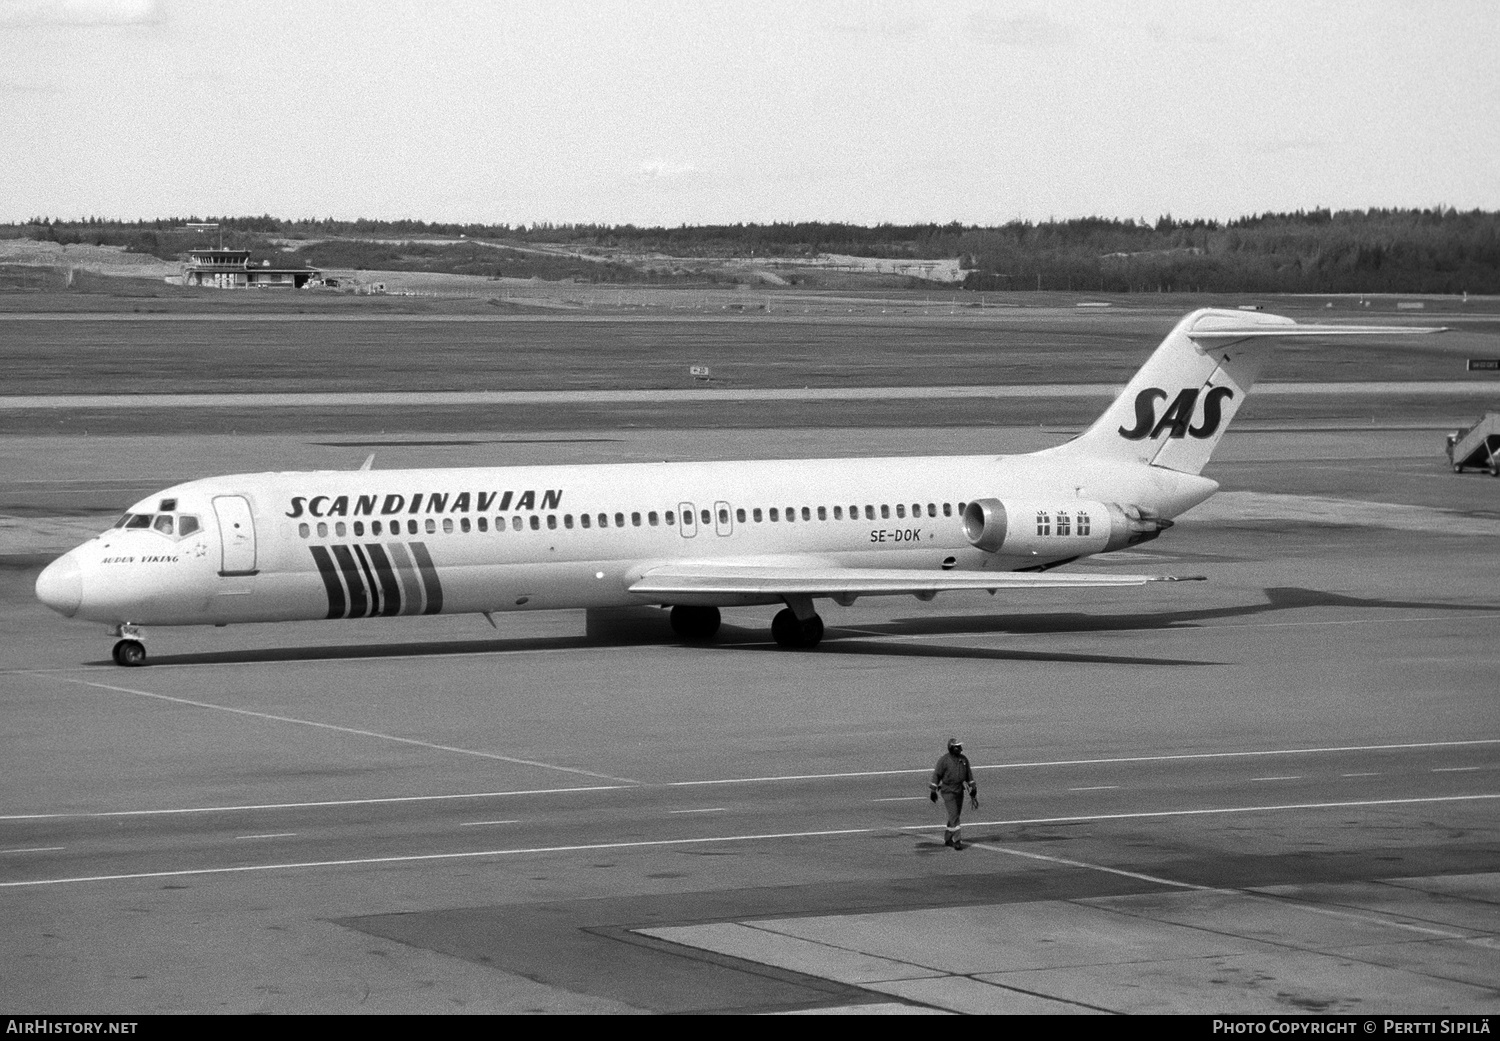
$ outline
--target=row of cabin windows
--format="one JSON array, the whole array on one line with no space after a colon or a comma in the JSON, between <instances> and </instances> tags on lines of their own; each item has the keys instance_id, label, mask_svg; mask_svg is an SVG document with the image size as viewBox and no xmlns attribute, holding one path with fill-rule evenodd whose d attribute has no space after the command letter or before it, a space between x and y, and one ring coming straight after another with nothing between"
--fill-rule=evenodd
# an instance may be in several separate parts
<instances>
[{"instance_id":1,"label":"row of cabin windows","mask_svg":"<svg viewBox=\"0 0 1500 1041\"><path fill-rule=\"evenodd\" d=\"M565 529L652 526L675 526L679 520L674 510L629 513L622 512L574 515L516 515L509 520L510 530L556 530L560 525ZM478 531L482 533L490 531L489 517L447 517L405 520L404 534L411 535ZM805 521L830 519L830 507L802 507L735 509L735 518L740 523L778 522L784 517L787 522ZM848 520L876 520L892 518L907 519L907 503L848 506ZM368 528L370 536L403 535L403 520L369 521ZM715 512L705 508L699 511L698 521L705 526L717 523L721 527L729 524L729 507L720 505ZM366 521L353 521L350 526L340 520L330 525L335 537L347 537L351 526L354 537L365 537ZM955 506L951 503L927 503L925 517L955 516ZM314 526L304 521L298 528L299 537L312 538ZM318 538L329 537L330 523L318 522L315 527ZM507 517L494 517L493 531L507 531ZM913 503L910 507L911 518L924 517L923 504ZM845 507L831 507L832 520L845 520ZM692 524L693 518L684 511L683 522ZM962 515L965 503L956 505L957 514Z\"/></svg>"}]
</instances>

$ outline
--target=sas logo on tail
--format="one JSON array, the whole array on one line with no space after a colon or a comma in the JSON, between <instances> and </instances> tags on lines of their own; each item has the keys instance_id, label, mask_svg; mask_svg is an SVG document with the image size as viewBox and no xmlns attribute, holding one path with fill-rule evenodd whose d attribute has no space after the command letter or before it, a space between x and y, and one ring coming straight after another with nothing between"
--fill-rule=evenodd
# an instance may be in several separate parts
<instances>
[{"instance_id":1,"label":"sas logo on tail","mask_svg":"<svg viewBox=\"0 0 1500 1041\"><path fill-rule=\"evenodd\" d=\"M1183 389L1158 420L1156 413L1157 402L1167 399L1167 392L1159 388L1149 388L1140 392L1135 399L1135 426L1130 429L1120 426L1118 433L1128 440L1154 439L1166 431L1169 437L1179 439L1189 435L1197 439L1205 439L1215 435L1222 422L1221 402L1234 397L1234 391L1227 387L1213 387L1203 396L1202 419L1199 425L1191 426L1200 391L1192 388Z\"/></svg>"}]
</instances>

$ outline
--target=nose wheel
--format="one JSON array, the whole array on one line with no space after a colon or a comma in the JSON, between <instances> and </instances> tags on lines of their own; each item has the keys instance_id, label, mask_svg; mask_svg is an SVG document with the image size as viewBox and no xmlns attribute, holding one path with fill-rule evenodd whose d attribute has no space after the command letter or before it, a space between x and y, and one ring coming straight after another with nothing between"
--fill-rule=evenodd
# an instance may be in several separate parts
<instances>
[{"instance_id":1,"label":"nose wheel","mask_svg":"<svg viewBox=\"0 0 1500 1041\"><path fill-rule=\"evenodd\" d=\"M134 667L144 665L146 658L146 650L144 644L137 640L131 639L122 639L114 645L112 653L115 664L126 667Z\"/></svg>"},{"instance_id":2,"label":"nose wheel","mask_svg":"<svg viewBox=\"0 0 1500 1041\"><path fill-rule=\"evenodd\" d=\"M146 653L141 626L126 622L111 628L109 633L120 638L113 648L112 655L115 664L124 667L137 667L145 664Z\"/></svg>"}]
</instances>

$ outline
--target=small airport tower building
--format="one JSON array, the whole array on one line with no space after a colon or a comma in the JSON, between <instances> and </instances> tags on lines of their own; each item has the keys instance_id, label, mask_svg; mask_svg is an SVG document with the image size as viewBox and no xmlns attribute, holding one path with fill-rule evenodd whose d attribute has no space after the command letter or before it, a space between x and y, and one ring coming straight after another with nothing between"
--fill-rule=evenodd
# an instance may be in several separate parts
<instances>
[{"instance_id":1,"label":"small airport tower building","mask_svg":"<svg viewBox=\"0 0 1500 1041\"><path fill-rule=\"evenodd\" d=\"M224 248L191 249L183 268L182 285L230 289L252 288L275 289L300 289L320 274L316 269L302 267L296 268L273 268L267 260L257 266L252 264L250 251Z\"/></svg>"}]
</instances>

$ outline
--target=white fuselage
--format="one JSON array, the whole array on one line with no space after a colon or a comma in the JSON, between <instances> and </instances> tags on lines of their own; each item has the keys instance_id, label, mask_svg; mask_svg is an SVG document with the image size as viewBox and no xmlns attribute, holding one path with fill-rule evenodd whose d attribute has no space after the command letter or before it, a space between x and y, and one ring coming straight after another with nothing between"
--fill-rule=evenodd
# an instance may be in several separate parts
<instances>
[{"instance_id":1,"label":"white fuselage","mask_svg":"<svg viewBox=\"0 0 1500 1041\"><path fill-rule=\"evenodd\" d=\"M568 608L611 608L664 602L629 587L654 566L667 562L953 571L1033 569L1106 549L1097 524L1091 535L1069 528L1028 540L1021 551L986 552L965 535L964 505L987 496L1063 512L1082 501L1144 505L1167 519L1213 494L1214 481L1147 466L1093 461L1043 452L1021 457L967 456L264 473L224 476L179 484L134 505L127 519L52 564L37 585L43 600L67 615L115 624L180 625ZM674 595L671 602L727 605L778 602L769 594Z\"/></svg>"}]
</instances>

